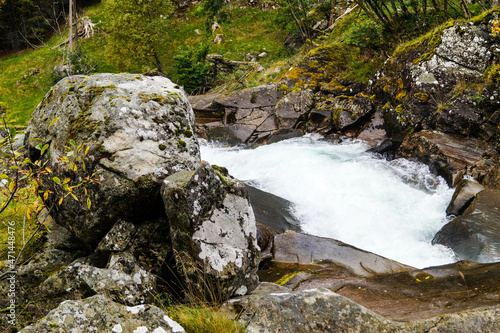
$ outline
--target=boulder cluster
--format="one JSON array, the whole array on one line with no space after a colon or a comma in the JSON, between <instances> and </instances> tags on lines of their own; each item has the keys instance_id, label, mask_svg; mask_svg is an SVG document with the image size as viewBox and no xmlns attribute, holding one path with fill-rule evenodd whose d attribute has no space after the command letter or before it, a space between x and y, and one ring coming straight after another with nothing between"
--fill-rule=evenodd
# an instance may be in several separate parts
<instances>
[{"instance_id":1,"label":"boulder cluster","mask_svg":"<svg viewBox=\"0 0 500 333\"><path fill-rule=\"evenodd\" d=\"M167 330L169 323L156 313L159 309L144 310L145 304L152 304L159 293L166 292L183 300L220 302L232 296L245 294L255 288L258 281L257 270L260 259L254 214L244 185L219 168L215 168L200 159L198 142L194 132L194 114L183 90L165 77L124 74L97 74L90 76L73 76L62 80L53 87L33 113L26 132L26 150L32 161L41 164L41 185L39 189L47 210L45 222L49 230L47 247L21 268L19 276L24 286L30 286L29 297L38 308L49 310L62 301L75 300L93 296L82 304L83 316L71 313L73 325L84 325L89 311L102 314L104 306L126 315L116 319L93 323L99 331L111 331L114 325L141 327L139 318ZM25 331L45 332L47 325L67 325L69 303L63 303L58 311ZM139 307L136 312L122 306ZM140 314L145 311L149 320Z\"/></svg>"}]
</instances>

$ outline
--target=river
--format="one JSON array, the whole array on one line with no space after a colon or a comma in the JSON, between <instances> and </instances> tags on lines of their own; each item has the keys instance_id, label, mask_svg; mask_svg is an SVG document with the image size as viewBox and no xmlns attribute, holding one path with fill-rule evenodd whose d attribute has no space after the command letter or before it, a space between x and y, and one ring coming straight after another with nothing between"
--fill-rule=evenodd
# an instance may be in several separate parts
<instances>
[{"instance_id":1,"label":"river","mask_svg":"<svg viewBox=\"0 0 500 333\"><path fill-rule=\"evenodd\" d=\"M430 245L434 234L447 222L445 210L453 194L453 189L449 188L443 179L432 174L427 166L404 159L388 161L380 156L368 153L369 145L360 141L347 141L340 144L324 140L320 136L310 135L252 149L237 147L225 147L212 143L202 142L201 152L202 158L212 164L226 167L232 176L292 202L291 212L300 220L303 231L317 236L333 238L363 249L418 268L447 264L455 261L452 251L442 245Z\"/></svg>"}]
</instances>

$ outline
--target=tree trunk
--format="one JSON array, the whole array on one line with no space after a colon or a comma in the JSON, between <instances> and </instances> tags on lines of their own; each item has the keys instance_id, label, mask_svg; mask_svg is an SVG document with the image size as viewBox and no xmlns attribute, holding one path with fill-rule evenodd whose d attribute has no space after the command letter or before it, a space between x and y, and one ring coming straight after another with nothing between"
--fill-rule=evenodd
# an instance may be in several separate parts
<instances>
[{"instance_id":1,"label":"tree trunk","mask_svg":"<svg viewBox=\"0 0 500 333\"><path fill-rule=\"evenodd\" d=\"M334 19L336 4L336 0L332 0L331 5L330 15L329 20L328 27L329 27L334 23Z\"/></svg>"},{"instance_id":2,"label":"tree trunk","mask_svg":"<svg viewBox=\"0 0 500 333\"><path fill-rule=\"evenodd\" d=\"M73 4L73 11L74 21L73 23L75 28L74 35L75 41L75 45L78 45L78 33L77 18L76 1L77 0L70 0Z\"/></svg>"},{"instance_id":3,"label":"tree trunk","mask_svg":"<svg viewBox=\"0 0 500 333\"><path fill-rule=\"evenodd\" d=\"M69 5L69 52L67 53L72 53L73 51L73 0L70 0Z\"/></svg>"},{"instance_id":4,"label":"tree trunk","mask_svg":"<svg viewBox=\"0 0 500 333\"><path fill-rule=\"evenodd\" d=\"M162 65L160 60L158 54L155 52L153 56L154 56L155 61L155 65L158 71L158 72L163 73L164 73L162 69Z\"/></svg>"}]
</instances>

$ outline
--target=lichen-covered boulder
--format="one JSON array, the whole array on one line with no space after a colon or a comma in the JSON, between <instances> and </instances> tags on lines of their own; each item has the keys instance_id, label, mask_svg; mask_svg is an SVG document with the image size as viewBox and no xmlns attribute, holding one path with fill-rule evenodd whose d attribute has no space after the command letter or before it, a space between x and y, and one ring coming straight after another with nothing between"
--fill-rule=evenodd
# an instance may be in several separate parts
<instances>
[{"instance_id":1,"label":"lichen-covered boulder","mask_svg":"<svg viewBox=\"0 0 500 333\"><path fill-rule=\"evenodd\" d=\"M464 213L445 225L435 236L432 242L450 247L455 252L459 259L480 262L496 262L500 260L500 190L484 190L479 192Z\"/></svg>"},{"instance_id":2,"label":"lichen-covered boulder","mask_svg":"<svg viewBox=\"0 0 500 333\"><path fill-rule=\"evenodd\" d=\"M91 332L108 332L112 333L133 332L179 333L185 331L178 323L168 317L164 311L153 305L140 305L132 307L122 305L111 300L105 296L101 295L96 295L83 300L73 301L66 301L62 303L41 320L35 324L24 328L19 332L26 333L72 332L76 333Z\"/></svg>"},{"instance_id":3,"label":"lichen-covered boulder","mask_svg":"<svg viewBox=\"0 0 500 333\"><path fill-rule=\"evenodd\" d=\"M172 245L178 273L189 283L193 284L192 288L202 293L206 290L207 281L214 281L214 286L221 299L234 295L241 295L255 288L258 278L256 274L260 258L260 250L256 242L256 230L254 214L249 202L245 186L231 177L221 168L215 169L207 163L203 163L194 171L185 171L177 173L166 178L162 187L162 192L166 213L170 222Z\"/></svg>"},{"instance_id":4,"label":"lichen-covered boulder","mask_svg":"<svg viewBox=\"0 0 500 333\"><path fill-rule=\"evenodd\" d=\"M64 296L68 298L78 298L78 296L87 296L97 294L104 294L111 298L115 301L129 305L135 305L148 303L152 301L152 291L156 284L156 277L151 274L140 267L131 255L122 253L117 255L111 255L108 264L106 268L99 268L89 263L87 259L83 258L76 260L66 267L62 268L44 281L39 287L35 288L34 293L44 297Z\"/></svg>"},{"instance_id":5,"label":"lichen-covered boulder","mask_svg":"<svg viewBox=\"0 0 500 333\"><path fill-rule=\"evenodd\" d=\"M238 320L245 325L246 331L252 333L265 332L395 332L403 328L403 324L392 322L356 303L327 289L321 288L295 292L289 289L268 283L263 283L250 295L237 299L231 300L227 307L238 313Z\"/></svg>"},{"instance_id":6,"label":"lichen-covered boulder","mask_svg":"<svg viewBox=\"0 0 500 333\"><path fill-rule=\"evenodd\" d=\"M162 180L167 176L182 170L193 170L200 160L198 143L194 135L194 115L183 90L166 78L127 74L98 74L89 76L73 76L62 80L52 88L35 110L29 122L26 144L32 161L41 159L44 166L50 167L43 179L42 191L47 194L45 202L48 207L53 207L51 213L57 223L65 226L72 232L89 248L93 249L120 217L129 221L164 215L159 192ZM71 191L78 200L64 191L62 181L69 177L68 187L81 185ZM47 144L49 149L40 158L40 148Z\"/></svg>"},{"instance_id":7,"label":"lichen-covered boulder","mask_svg":"<svg viewBox=\"0 0 500 333\"><path fill-rule=\"evenodd\" d=\"M449 22L417 40L400 47L379 72L371 80L370 88L385 105L386 114L393 131L401 133L407 130L433 129L448 133L477 136L489 141L493 133L488 120L499 105L498 86L488 73L488 68L498 62L500 40L493 32L494 22L498 20L500 11L494 9L469 22ZM483 82L486 88L481 91L467 88L465 82Z\"/></svg>"}]
</instances>

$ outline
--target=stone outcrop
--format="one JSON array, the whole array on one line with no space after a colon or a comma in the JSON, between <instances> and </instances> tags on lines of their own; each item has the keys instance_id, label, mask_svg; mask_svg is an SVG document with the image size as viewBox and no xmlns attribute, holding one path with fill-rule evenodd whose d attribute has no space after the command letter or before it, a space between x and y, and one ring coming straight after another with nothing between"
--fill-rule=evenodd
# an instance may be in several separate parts
<instances>
[{"instance_id":1,"label":"stone outcrop","mask_svg":"<svg viewBox=\"0 0 500 333\"><path fill-rule=\"evenodd\" d=\"M433 243L445 245L453 249L459 259L480 262L495 262L500 260L500 190L489 190L479 192L465 212L443 227L434 237Z\"/></svg>"},{"instance_id":2,"label":"stone outcrop","mask_svg":"<svg viewBox=\"0 0 500 333\"><path fill-rule=\"evenodd\" d=\"M132 307L122 305L112 301L106 297L101 295L97 295L86 299L75 301L67 301L48 313L42 320L31 326L23 328L20 332L29 333L70 332L80 333L81 332L111 332L115 333L124 332L161 332L176 333L185 332L184 328L176 322L168 317L161 309L151 305L140 305Z\"/></svg>"},{"instance_id":3,"label":"stone outcrop","mask_svg":"<svg viewBox=\"0 0 500 333\"><path fill-rule=\"evenodd\" d=\"M459 84L466 81L477 82L483 76L487 66L491 65L497 58L498 41L490 34L495 15L493 11L489 16L469 24L462 22L450 23L437 28L431 33L397 51L384 68L379 71L372 80L370 88L376 93L378 98L389 102L384 106L394 130L399 131L411 128L415 131L423 129L434 130L466 136L479 136L487 140L490 135L480 132L488 126L488 120L493 113L492 104L499 104L494 96L487 96L488 102L481 105L470 95L475 93L464 89L457 94ZM488 88L482 92L487 94Z\"/></svg>"},{"instance_id":4,"label":"stone outcrop","mask_svg":"<svg viewBox=\"0 0 500 333\"><path fill-rule=\"evenodd\" d=\"M301 130L303 132L318 132L322 134L331 134L339 132L353 136L361 132L375 111L375 105L370 97L362 92L364 85L358 82L335 79L336 74L346 69L349 56L348 52L337 45L312 49L303 60L289 71L279 83L252 88L225 95L216 94L190 97L196 117L198 134L204 138L225 142L230 144L247 143L259 144L272 142L275 135L285 131ZM384 139L376 135L371 138L375 146ZM372 126L380 126L380 121Z\"/></svg>"},{"instance_id":5,"label":"stone outcrop","mask_svg":"<svg viewBox=\"0 0 500 333\"><path fill-rule=\"evenodd\" d=\"M214 168L200 159L198 142L194 134L194 115L183 90L164 77L123 74L98 74L89 76L72 76L59 82L45 97L35 111L29 124L25 142L31 159L42 165L40 194L48 211L43 213L48 232L39 237L40 250L33 260L19 266L19 282L23 287L16 296L21 300L30 300L34 303L18 304L28 310L19 316L20 326L41 318L64 300L78 300L96 295L104 295L113 301L130 306L143 305L154 302L153 296L168 289L176 297L194 300L204 299L220 302L233 295L242 295L254 289L258 282L257 270L260 260L255 219L245 186L221 168ZM0 291L5 292L5 283L0 282Z\"/></svg>"},{"instance_id":6,"label":"stone outcrop","mask_svg":"<svg viewBox=\"0 0 500 333\"><path fill-rule=\"evenodd\" d=\"M400 47L370 81L368 88L384 111L388 134L395 143L403 143L397 156L415 158L427 164L438 173L446 178L449 184L455 186L464 174L473 177L482 184L497 188L498 172L496 166L498 162L498 108L500 104L497 80L492 79L489 69L499 61L499 41L492 32L499 16L499 9L494 9L468 22L449 22L417 40ZM473 89L466 85L472 82L481 88Z\"/></svg>"}]
</instances>

